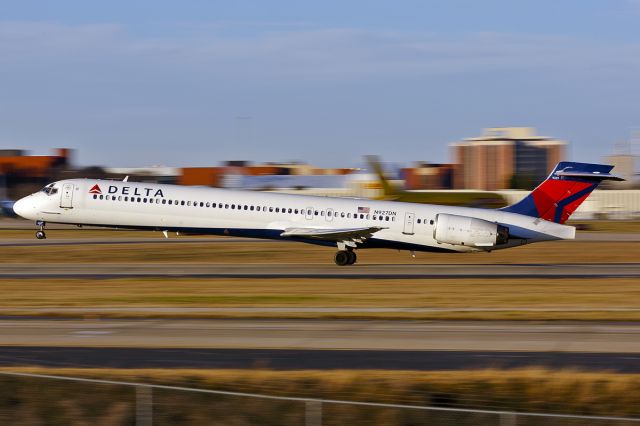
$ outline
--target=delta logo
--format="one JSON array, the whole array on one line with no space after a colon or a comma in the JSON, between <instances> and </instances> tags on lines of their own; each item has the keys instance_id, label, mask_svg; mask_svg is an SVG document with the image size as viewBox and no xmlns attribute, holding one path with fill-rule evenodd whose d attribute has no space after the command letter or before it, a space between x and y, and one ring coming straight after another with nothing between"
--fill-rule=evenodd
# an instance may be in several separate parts
<instances>
[{"instance_id":1,"label":"delta logo","mask_svg":"<svg viewBox=\"0 0 640 426\"><path fill-rule=\"evenodd\" d=\"M129 187L131 186L118 187L110 184L107 188L107 194L115 195L116 194L137 196L156 197L164 197L162 189L151 188ZM90 194L96 194L101 195L103 194L102 190L98 184L96 184L87 192Z\"/></svg>"},{"instance_id":2,"label":"delta logo","mask_svg":"<svg viewBox=\"0 0 640 426\"><path fill-rule=\"evenodd\" d=\"M98 184L95 184L89 191L90 194L102 194L102 191Z\"/></svg>"}]
</instances>

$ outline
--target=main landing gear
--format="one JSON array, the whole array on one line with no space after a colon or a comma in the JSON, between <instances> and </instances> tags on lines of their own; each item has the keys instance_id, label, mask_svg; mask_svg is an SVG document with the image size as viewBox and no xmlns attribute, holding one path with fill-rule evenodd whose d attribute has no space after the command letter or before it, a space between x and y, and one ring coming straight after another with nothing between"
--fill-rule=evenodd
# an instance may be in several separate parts
<instances>
[{"instance_id":1,"label":"main landing gear","mask_svg":"<svg viewBox=\"0 0 640 426\"><path fill-rule=\"evenodd\" d=\"M351 265L357 262L357 257L356 253L352 250L339 250L335 255L334 260L336 264L340 266Z\"/></svg>"},{"instance_id":2,"label":"main landing gear","mask_svg":"<svg viewBox=\"0 0 640 426\"><path fill-rule=\"evenodd\" d=\"M46 235L44 231L45 227L45 222L43 221L40 221L36 222L36 225L39 226L39 230L35 233L36 238L39 239L46 239Z\"/></svg>"}]
</instances>

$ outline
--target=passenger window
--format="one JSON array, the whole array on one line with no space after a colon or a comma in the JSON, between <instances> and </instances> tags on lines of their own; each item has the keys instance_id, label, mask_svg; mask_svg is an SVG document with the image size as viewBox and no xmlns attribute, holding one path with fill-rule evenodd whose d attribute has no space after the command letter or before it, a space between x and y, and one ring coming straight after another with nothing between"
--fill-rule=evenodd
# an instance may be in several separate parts
<instances>
[{"instance_id":1,"label":"passenger window","mask_svg":"<svg viewBox=\"0 0 640 426\"><path fill-rule=\"evenodd\" d=\"M250 207L250 211L254 211L254 207L252 204Z\"/></svg>"},{"instance_id":2,"label":"passenger window","mask_svg":"<svg viewBox=\"0 0 640 426\"><path fill-rule=\"evenodd\" d=\"M328 211L327 214L328 217L331 217L332 216L332 212L330 211Z\"/></svg>"},{"instance_id":3,"label":"passenger window","mask_svg":"<svg viewBox=\"0 0 640 426\"><path fill-rule=\"evenodd\" d=\"M319 215L324 216L325 213L324 210L319 213L321 214Z\"/></svg>"},{"instance_id":4,"label":"passenger window","mask_svg":"<svg viewBox=\"0 0 640 426\"><path fill-rule=\"evenodd\" d=\"M105 196L101 195L98 197L102 200L104 197Z\"/></svg>"},{"instance_id":5,"label":"passenger window","mask_svg":"<svg viewBox=\"0 0 640 426\"><path fill-rule=\"evenodd\" d=\"M377 220L377 216L374 215L373 218L373 220Z\"/></svg>"},{"instance_id":6,"label":"passenger window","mask_svg":"<svg viewBox=\"0 0 640 426\"><path fill-rule=\"evenodd\" d=\"M419 224L421 223L421 219L417 219L416 223L417 221L417 224Z\"/></svg>"},{"instance_id":7,"label":"passenger window","mask_svg":"<svg viewBox=\"0 0 640 426\"><path fill-rule=\"evenodd\" d=\"M269 207L269 212L273 212L274 211L273 207Z\"/></svg>"},{"instance_id":8,"label":"passenger window","mask_svg":"<svg viewBox=\"0 0 640 426\"><path fill-rule=\"evenodd\" d=\"M430 225L432 225L434 224L434 220L430 220L429 224L430 222Z\"/></svg>"},{"instance_id":9,"label":"passenger window","mask_svg":"<svg viewBox=\"0 0 640 426\"><path fill-rule=\"evenodd\" d=\"M191 206L191 201L187 201L186 205L189 206Z\"/></svg>"},{"instance_id":10,"label":"passenger window","mask_svg":"<svg viewBox=\"0 0 640 426\"><path fill-rule=\"evenodd\" d=\"M97 199L97 194L93 194L93 199Z\"/></svg>"},{"instance_id":11,"label":"passenger window","mask_svg":"<svg viewBox=\"0 0 640 426\"><path fill-rule=\"evenodd\" d=\"M277 213L279 213L280 209L278 208L276 208L275 211Z\"/></svg>"},{"instance_id":12,"label":"passenger window","mask_svg":"<svg viewBox=\"0 0 640 426\"><path fill-rule=\"evenodd\" d=\"M162 199L162 203L163 205L167 203L165 202L168 200Z\"/></svg>"},{"instance_id":13,"label":"passenger window","mask_svg":"<svg viewBox=\"0 0 640 426\"><path fill-rule=\"evenodd\" d=\"M347 218L351 218L351 214L349 213L347 213Z\"/></svg>"},{"instance_id":14,"label":"passenger window","mask_svg":"<svg viewBox=\"0 0 640 426\"><path fill-rule=\"evenodd\" d=\"M229 204L225 204L225 209L229 209Z\"/></svg>"},{"instance_id":15,"label":"passenger window","mask_svg":"<svg viewBox=\"0 0 640 426\"><path fill-rule=\"evenodd\" d=\"M385 219L385 221L389 221L389 216L386 216Z\"/></svg>"},{"instance_id":16,"label":"passenger window","mask_svg":"<svg viewBox=\"0 0 640 426\"><path fill-rule=\"evenodd\" d=\"M288 213L292 213L292 209L290 207L288 210Z\"/></svg>"},{"instance_id":17,"label":"passenger window","mask_svg":"<svg viewBox=\"0 0 640 426\"><path fill-rule=\"evenodd\" d=\"M317 211L315 211L314 214L316 216L318 216L319 212Z\"/></svg>"}]
</instances>

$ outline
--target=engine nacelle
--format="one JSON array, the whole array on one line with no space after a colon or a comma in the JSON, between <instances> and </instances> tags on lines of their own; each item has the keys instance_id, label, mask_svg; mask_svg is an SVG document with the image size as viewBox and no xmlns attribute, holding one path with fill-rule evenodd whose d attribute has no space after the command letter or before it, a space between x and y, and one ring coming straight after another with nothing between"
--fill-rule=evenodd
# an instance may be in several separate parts
<instances>
[{"instance_id":1,"label":"engine nacelle","mask_svg":"<svg viewBox=\"0 0 640 426\"><path fill-rule=\"evenodd\" d=\"M483 247L489 247L508 243L509 237L509 228L486 220L463 216L448 214L438 214L436 217L433 237L437 242L457 245Z\"/></svg>"}]
</instances>

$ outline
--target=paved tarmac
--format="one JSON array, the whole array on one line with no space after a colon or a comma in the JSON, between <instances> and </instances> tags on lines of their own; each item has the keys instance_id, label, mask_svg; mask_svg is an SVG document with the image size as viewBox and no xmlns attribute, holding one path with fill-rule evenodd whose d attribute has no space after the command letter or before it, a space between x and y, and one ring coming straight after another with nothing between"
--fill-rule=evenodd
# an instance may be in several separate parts
<instances>
[{"instance_id":1,"label":"paved tarmac","mask_svg":"<svg viewBox=\"0 0 640 426\"><path fill-rule=\"evenodd\" d=\"M0 320L0 346L118 347L165 348L268 349L329 350L412 350L560 352L637 353L640 365L640 322L619 323L613 322L540 322L472 321L450 322L440 321L329 320L271 319L110 319L95 320L66 319L7 318Z\"/></svg>"},{"instance_id":2,"label":"paved tarmac","mask_svg":"<svg viewBox=\"0 0 640 426\"><path fill-rule=\"evenodd\" d=\"M0 319L0 366L36 365L59 367L168 368L259 368L286 369L412 369L420 370L486 368L512 368L534 366L554 368L572 368L640 373L640 323L577 322L573 323L469 322L283 320L96 320L19 319Z\"/></svg>"},{"instance_id":3,"label":"paved tarmac","mask_svg":"<svg viewBox=\"0 0 640 426\"><path fill-rule=\"evenodd\" d=\"M150 349L142 348L37 347L0 347L0 366L36 366L70 368L189 368L226 369L265 368L276 370L318 369L322 370L353 369L416 370L428 371L432 370L499 369L538 367L554 369L573 369L630 373L640 373L640 358L634 354L538 352L456 351L387 351L365 350L292 350L264 349L260 350L242 349L158 348Z\"/></svg>"},{"instance_id":4,"label":"paved tarmac","mask_svg":"<svg viewBox=\"0 0 640 426\"><path fill-rule=\"evenodd\" d=\"M505 279L538 277L547 278L640 278L640 263L602 264L487 264L462 265L456 264L390 264L386 265L360 264L344 267L328 264L141 264L63 264L32 263L28 264L0 264L0 278L68 278L101 279L151 277L196 278L296 278L319 279L425 279L448 278L476 278Z\"/></svg>"}]
</instances>

